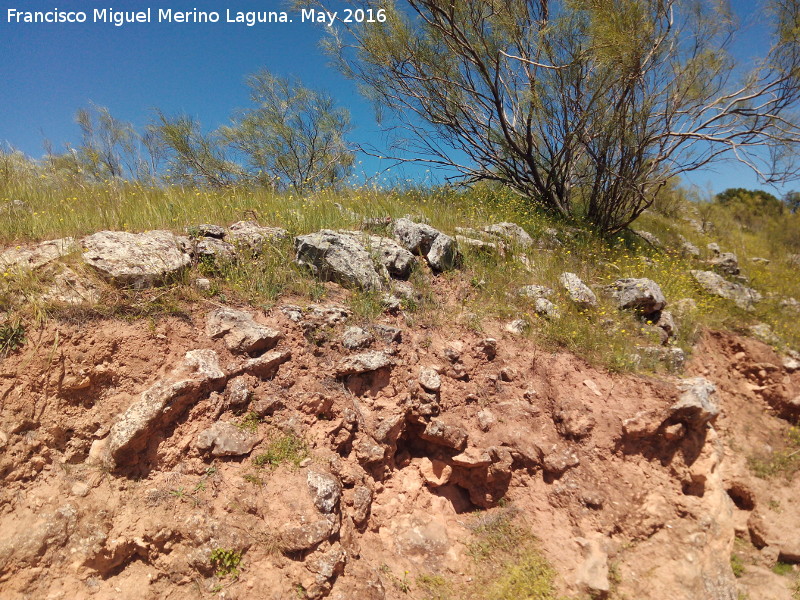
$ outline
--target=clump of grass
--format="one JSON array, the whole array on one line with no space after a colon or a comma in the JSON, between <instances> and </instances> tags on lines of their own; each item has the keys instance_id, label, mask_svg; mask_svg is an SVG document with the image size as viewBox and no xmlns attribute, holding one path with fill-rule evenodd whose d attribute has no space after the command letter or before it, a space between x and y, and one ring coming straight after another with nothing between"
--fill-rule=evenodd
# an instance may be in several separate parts
<instances>
[{"instance_id":1,"label":"clump of grass","mask_svg":"<svg viewBox=\"0 0 800 600\"><path fill-rule=\"evenodd\" d=\"M242 552L224 548L218 548L211 552L210 561L215 571L215 575L220 579L227 577L234 579L238 578L239 574L239 568L242 558Z\"/></svg>"},{"instance_id":2,"label":"clump of grass","mask_svg":"<svg viewBox=\"0 0 800 600\"><path fill-rule=\"evenodd\" d=\"M476 570L479 575L474 590L474 597L489 600L517 600L521 598L536 600L558 600L554 582L556 574L541 552L538 541L526 527L515 521L515 511L509 509L481 524L474 531L474 539L467 549L476 564Z\"/></svg>"},{"instance_id":3,"label":"clump of grass","mask_svg":"<svg viewBox=\"0 0 800 600\"><path fill-rule=\"evenodd\" d=\"M18 349L25 343L26 335L25 325L18 321L10 321L0 324L0 358Z\"/></svg>"},{"instance_id":4,"label":"clump of grass","mask_svg":"<svg viewBox=\"0 0 800 600\"><path fill-rule=\"evenodd\" d=\"M800 426L795 426L790 428L786 435L785 447L765 455L755 455L748 457L747 463L752 472L759 478L768 479L779 476L789 479L800 470Z\"/></svg>"},{"instance_id":5,"label":"clump of grass","mask_svg":"<svg viewBox=\"0 0 800 600\"><path fill-rule=\"evenodd\" d=\"M285 434L269 442L264 452L258 455L253 459L253 463L258 467L263 467L268 466L272 468L287 463L297 467L309 455L308 446L304 440L292 434Z\"/></svg>"},{"instance_id":6,"label":"clump of grass","mask_svg":"<svg viewBox=\"0 0 800 600\"><path fill-rule=\"evenodd\" d=\"M238 428L251 433L256 433L261 422L261 417L257 413L250 411L243 416L237 421L236 426Z\"/></svg>"},{"instance_id":7,"label":"clump of grass","mask_svg":"<svg viewBox=\"0 0 800 600\"><path fill-rule=\"evenodd\" d=\"M744 575L745 567L744 563L741 557L737 554L732 554L730 558L730 563L731 569L733 573L736 578L740 578Z\"/></svg>"},{"instance_id":8,"label":"clump of grass","mask_svg":"<svg viewBox=\"0 0 800 600\"><path fill-rule=\"evenodd\" d=\"M243 479L248 482L258 487L262 486L264 483L263 479L255 473L248 473L243 475Z\"/></svg>"},{"instance_id":9,"label":"clump of grass","mask_svg":"<svg viewBox=\"0 0 800 600\"><path fill-rule=\"evenodd\" d=\"M771 569L773 573L783 576L787 576L793 572L793 565L791 564L778 561Z\"/></svg>"},{"instance_id":10,"label":"clump of grass","mask_svg":"<svg viewBox=\"0 0 800 600\"><path fill-rule=\"evenodd\" d=\"M450 600L455 597L453 595L452 585L445 577L435 574L421 574L416 577L415 582L418 588L424 595L425 600Z\"/></svg>"}]
</instances>

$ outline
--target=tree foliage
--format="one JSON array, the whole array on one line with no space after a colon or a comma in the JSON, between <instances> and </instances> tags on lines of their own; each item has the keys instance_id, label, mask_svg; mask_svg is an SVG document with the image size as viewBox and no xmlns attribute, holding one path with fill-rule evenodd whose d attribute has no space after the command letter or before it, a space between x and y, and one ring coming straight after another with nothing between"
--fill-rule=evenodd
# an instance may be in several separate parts
<instances>
[{"instance_id":1,"label":"tree foliage","mask_svg":"<svg viewBox=\"0 0 800 600\"><path fill-rule=\"evenodd\" d=\"M789 191L783 196L783 201L791 212L794 214L798 213L800 210L800 192L796 191Z\"/></svg>"},{"instance_id":2,"label":"tree foliage","mask_svg":"<svg viewBox=\"0 0 800 600\"><path fill-rule=\"evenodd\" d=\"M81 108L76 112L75 121L80 128L81 140L77 148L67 145L65 151L61 153L54 152L49 142L45 142L48 164L52 169L78 177L100 180L123 178L152 179L156 174L158 167L158 155L153 146L153 140L147 133L140 135L131 123L117 119L110 112L108 108L92 104L88 107Z\"/></svg>"},{"instance_id":3,"label":"tree foliage","mask_svg":"<svg viewBox=\"0 0 800 600\"><path fill-rule=\"evenodd\" d=\"M762 190L750 190L742 188L729 188L716 195L715 199L716 203L723 205L727 208L727 213L740 225L749 229L761 228L785 215L785 206L782 201L772 194Z\"/></svg>"},{"instance_id":4,"label":"tree foliage","mask_svg":"<svg viewBox=\"0 0 800 600\"><path fill-rule=\"evenodd\" d=\"M226 156L225 150L218 135L203 133L199 121L188 115L167 116L160 111L156 111L156 118L147 128L166 157L168 166L168 181L221 188L234 184L242 170Z\"/></svg>"},{"instance_id":5,"label":"tree foliage","mask_svg":"<svg viewBox=\"0 0 800 600\"><path fill-rule=\"evenodd\" d=\"M735 42L736 19L725 3L714 0L411 0L403 3L381 0L388 17L384 23L340 24L327 43L345 73L361 83L380 109L392 110L397 126L411 135L397 137L406 150L416 151L418 158L456 170L469 181L498 181L549 210L569 218L585 218L602 232L615 232L627 226L651 205L658 191L671 178L728 156L741 161L770 183L798 175L797 151L800 133L796 110L800 89L800 0L772 0L767 5L773 42L766 56L745 73L728 52ZM352 4L371 6L370 1L354 0Z\"/></svg>"},{"instance_id":6,"label":"tree foliage","mask_svg":"<svg viewBox=\"0 0 800 600\"><path fill-rule=\"evenodd\" d=\"M345 109L335 107L333 100L328 94L304 87L298 80L275 76L264 69L247 79L253 107L240 111L235 117L231 126L221 128L220 135L246 158L249 173L257 180L280 187L290 187L298 192L334 185L349 173L354 161L353 153L346 144L345 137L351 130L349 114Z\"/></svg>"}]
</instances>

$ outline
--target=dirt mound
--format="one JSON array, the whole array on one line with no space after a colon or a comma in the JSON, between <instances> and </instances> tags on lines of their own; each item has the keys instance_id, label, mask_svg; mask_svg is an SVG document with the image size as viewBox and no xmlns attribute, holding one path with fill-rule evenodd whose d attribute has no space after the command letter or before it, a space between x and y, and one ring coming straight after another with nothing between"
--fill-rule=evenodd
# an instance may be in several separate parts
<instances>
[{"instance_id":1,"label":"dirt mound","mask_svg":"<svg viewBox=\"0 0 800 600\"><path fill-rule=\"evenodd\" d=\"M486 597L486 564L476 559L475 540L488 524L510 519L523 524L556 572L560 592L624 598L735 599L740 590L764 589L753 598L790 598L790 580L768 570L777 562L799 562L798 479L756 479L746 458L780 450L800 387L800 374L790 372L765 344L727 334L707 333L687 370L690 378L656 379L603 372L566 353L545 353L531 341L504 333L500 324L479 334L452 324L436 328L410 327L398 316L353 326L344 307L287 305L256 314L249 327L270 332L278 346L249 352L205 333L211 305L153 323L104 320L46 325L20 352L0 362L0 477L0 588L3 598L349 598L429 598L434 581L444 597ZM197 349L223 374L207 385L183 367ZM107 446L122 429L137 441L112 453ZM735 578L730 555L739 553L745 565L742 579Z\"/></svg>"}]
</instances>

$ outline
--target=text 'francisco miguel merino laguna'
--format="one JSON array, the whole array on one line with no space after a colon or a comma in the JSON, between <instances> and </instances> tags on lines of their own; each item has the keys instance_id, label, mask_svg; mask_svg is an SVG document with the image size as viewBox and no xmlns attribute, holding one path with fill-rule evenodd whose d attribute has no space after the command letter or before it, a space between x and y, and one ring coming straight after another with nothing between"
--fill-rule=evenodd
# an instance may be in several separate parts
<instances>
[{"instance_id":1,"label":"text 'francisco miguel merino laguna'","mask_svg":"<svg viewBox=\"0 0 800 600\"><path fill-rule=\"evenodd\" d=\"M141 23L171 23L182 24L225 23L240 24L252 27L258 24L281 23L290 23L294 22L287 11L238 11L227 9L223 13L215 11L200 11L196 9L181 11L170 9L147 9L136 11L122 11L111 8L95 9L90 13L82 11L64 11L57 8L47 11L28 11L8 8L6 18L7 23L31 24L36 23L48 24L92 23L108 23L118 27L128 24ZM302 9L298 14L301 23L319 23L332 26L337 19L345 23L381 23L386 21L385 10L359 9L328 12L324 10Z\"/></svg>"}]
</instances>

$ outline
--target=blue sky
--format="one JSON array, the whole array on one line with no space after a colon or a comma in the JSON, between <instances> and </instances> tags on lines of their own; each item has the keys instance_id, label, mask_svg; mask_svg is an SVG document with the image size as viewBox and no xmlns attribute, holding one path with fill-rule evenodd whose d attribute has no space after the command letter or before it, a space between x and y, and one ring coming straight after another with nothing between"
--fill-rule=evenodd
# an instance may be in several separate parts
<instances>
[{"instance_id":1,"label":"blue sky","mask_svg":"<svg viewBox=\"0 0 800 600\"><path fill-rule=\"evenodd\" d=\"M51 0L0 0L0 142L5 141L34 157L43 154L43 139L49 139L57 149L78 139L78 129L74 122L74 112L92 102L109 108L113 116L143 126L156 107L169 114L185 112L198 118L208 130L227 122L232 111L248 105L244 76L265 67L276 73L297 76L308 86L325 89L351 111L356 128L353 137L356 141L379 145L381 137L370 106L357 92L354 85L328 66L328 61L318 48L321 31L310 23L256 25L252 27L230 24L129 24L122 27L98 23L42 25L7 24L6 17L8 8L23 10L81 10L91 14L92 9L141 10L146 7L182 10L215 10L224 14L225 9L246 11L283 10L286 6L279 0L171 0ZM696 173L691 182L720 191L728 187L760 187L754 177L737 164L717 166L716 172ZM764 36L758 25L760 17L751 1L736 0L733 7L753 23L737 50L744 58L757 55ZM389 162L363 156L361 167L368 175L389 166ZM779 190L799 188L799 182ZM407 174L421 177L418 171L410 170Z\"/></svg>"}]
</instances>

